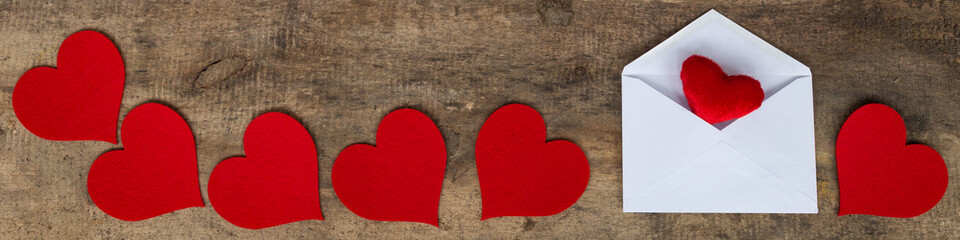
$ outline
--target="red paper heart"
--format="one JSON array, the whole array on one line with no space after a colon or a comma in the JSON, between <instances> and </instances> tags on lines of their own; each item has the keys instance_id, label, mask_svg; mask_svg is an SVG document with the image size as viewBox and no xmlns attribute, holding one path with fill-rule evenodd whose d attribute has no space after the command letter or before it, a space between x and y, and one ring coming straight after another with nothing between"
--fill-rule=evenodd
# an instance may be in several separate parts
<instances>
[{"instance_id":1,"label":"red paper heart","mask_svg":"<svg viewBox=\"0 0 960 240\"><path fill-rule=\"evenodd\" d=\"M390 113L382 119L377 130L376 146L364 144L355 144L348 147L339 154L332 168L332 184L338 197L343 204L354 213L366 219L382 221L401 221L420 222L438 226L438 217L439 201L447 156L443 139L439 130L430 118L418 111L411 109L400 109Z\"/></svg>"},{"instance_id":2,"label":"red paper heart","mask_svg":"<svg viewBox=\"0 0 960 240\"><path fill-rule=\"evenodd\" d=\"M510 104L497 109L484 123L477 137L475 154L482 199L482 220L495 217L508 216L546 216L559 213L573 205L585 191L589 178L589 164L582 150L572 142L562 140L546 141L546 130L544 121L538 112L531 107L519 104Z\"/></svg>"},{"instance_id":3,"label":"red paper heart","mask_svg":"<svg viewBox=\"0 0 960 240\"><path fill-rule=\"evenodd\" d=\"M748 76L742 75L727 76L718 64L703 56L694 55L684 60L680 76L682 81L684 93L692 112L711 124L727 121L742 117L759 108L764 98L764 93L758 81Z\"/></svg>"},{"instance_id":4,"label":"red paper heart","mask_svg":"<svg viewBox=\"0 0 960 240\"><path fill-rule=\"evenodd\" d=\"M323 220L320 203L318 158L315 145L309 133L298 121L287 115L275 112L271 112L262 115L253 120L246 129L243 140L246 157L235 157L224 160L216 166L210 176L208 192L211 205L222 217L235 225L245 228L254 229L265 228L292 222L312 219Z\"/></svg>"},{"instance_id":5,"label":"red paper heart","mask_svg":"<svg viewBox=\"0 0 960 240\"><path fill-rule=\"evenodd\" d=\"M122 220L135 221L146 219L177 210L190 207L204 207L200 191L195 143L193 135L187 123L172 109L156 103L147 103L134 108L124 119L121 129L121 138L124 149L106 152L96 159L89 171L87 186L92 201L103 211L109 215Z\"/></svg>"},{"instance_id":6,"label":"red paper heart","mask_svg":"<svg viewBox=\"0 0 960 240\"><path fill-rule=\"evenodd\" d=\"M864 214L902 218L918 216L933 208L944 195L948 182L948 172L942 157L933 149L927 146L918 144L905 145L906 139L906 129L902 118L893 108L880 104L868 104L858 109L845 121L838 135L836 146L836 157L840 195L840 216L850 214Z\"/></svg>"},{"instance_id":7,"label":"red paper heart","mask_svg":"<svg viewBox=\"0 0 960 240\"><path fill-rule=\"evenodd\" d=\"M23 126L35 135L48 140L96 140L117 144L117 124L124 83L125 71L121 56L117 49L109 39L101 34L93 31L81 31L71 35L63 41L57 56L57 68L39 67L31 69L22 75L15 86L12 96L12 103L15 114Z\"/></svg>"}]
</instances>

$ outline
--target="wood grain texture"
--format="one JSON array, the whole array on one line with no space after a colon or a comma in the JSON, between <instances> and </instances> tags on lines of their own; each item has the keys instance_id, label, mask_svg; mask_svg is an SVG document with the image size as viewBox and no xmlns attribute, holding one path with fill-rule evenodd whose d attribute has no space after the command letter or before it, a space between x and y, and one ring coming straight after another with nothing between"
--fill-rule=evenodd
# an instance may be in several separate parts
<instances>
[{"instance_id":1,"label":"wood grain texture","mask_svg":"<svg viewBox=\"0 0 960 240\"><path fill-rule=\"evenodd\" d=\"M960 147L960 2L953 1L917 0L666 1L413 1L385 2L366 0L344 1L1 1L0 8L0 234L4 238L264 238L577 238L736 238L759 239L908 238L945 239L960 236L960 194L957 187ZM620 76L621 68L712 7L812 68L814 80L819 215L753 214L624 214L621 207ZM128 73L120 116L143 102L161 102L176 108L191 125L197 140L201 185L206 199L207 178L218 161L244 153L241 140L245 126L258 114L276 110L295 116L310 130L320 152L321 200L325 221L306 221L255 231L238 228L223 220L209 207L183 210L140 222L124 222L107 216L93 205L85 190L87 170L99 154L120 147L98 142L51 142L32 135L16 120L9 101L18 76L34 66L55 65L57 47L67 35L83 29L95 29L111 37L123 53ZM450 155L440 204L440 228L418 223L375 222L356 217L339 202L330 184L330 170L336 154L351 143L374 143L377 122L389 111L403 107L417 108L432 117L444 135ZM510 217L480 221L481 201L473 154L476 135L485 118L501 105L515 102L531 105L544 115L550 139L568 139L580 145L591 162L591 181L582 198L570 209L551 217ZM930 145L943 155L952 177L945 198L930 212L910 220L857 215L837 217L838 198L834 151L835 137L843 121L857 106L876 101L897 108L905 118L910 141Z\"/></svg>"}]
</instances>

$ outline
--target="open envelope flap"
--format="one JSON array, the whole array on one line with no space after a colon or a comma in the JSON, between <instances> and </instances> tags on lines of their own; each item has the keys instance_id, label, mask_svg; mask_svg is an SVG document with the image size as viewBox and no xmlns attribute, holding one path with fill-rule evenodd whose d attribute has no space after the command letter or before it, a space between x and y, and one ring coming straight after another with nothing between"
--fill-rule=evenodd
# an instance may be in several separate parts
<instances>
[{"instance_id":1,"label":"open envelope flap","mask_svg":"<svg viewBox=\"0 0 960 240\"><path fill-rule=\"evenodd\" d=\"M809 68L715 11L711 10L666 40L626 66L622 74L625 77L631 77L645 82L665 96L689 110L682 88L682 82L679 77L683 61L693 55L702 55L714 60L730 75L743 74L758 79L767 99L799 77L812 75Z\"/></svg>"},{"instance_id":2,"label":"open envelope flap","mask_svg":"<svg viewBox=\"0 0 960 240\"><path fill-rule=\"evenodd\" d=\"M798 190L802 192L815 202L817 198L816 191L815 142L813 112L812 77L802 77L781 90L777 95L765 101L759 109L739 119L721 131L722 138L734 148L743 153L749 158Z\"/></svg>"},{"instance_id":3,"label":"open envelope flap","mask_svg":"<svg viewBox=\"0 0 960 240\"><path fill-rule=\"evenodd\" d=\"M665 98L654 89L638 80L624 77L622 84L622 107L623 181L624 201L634 194L647 188L701 155L720 140L717 129L680 106Z\"/></svg>"},{"instance_id":4,"label":"open envelope flap","mask_svg":"<svg viewBox=\"0 0 960 240\"><path fill-rule=\"evenodd\" d=\"M768 171L743 155L729 145L721 141L696 160L628 200L630 204L625 204L624 212L674 212L727 213L817 213L816 201L811 201L803 194L775 177Z\"/></svg>"}]
</instances>

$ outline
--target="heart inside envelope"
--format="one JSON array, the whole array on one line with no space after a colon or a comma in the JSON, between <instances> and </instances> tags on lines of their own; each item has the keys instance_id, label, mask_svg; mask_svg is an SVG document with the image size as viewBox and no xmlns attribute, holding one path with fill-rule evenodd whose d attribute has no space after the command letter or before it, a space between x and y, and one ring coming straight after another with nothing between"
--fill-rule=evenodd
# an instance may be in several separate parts
<instances>
[{"instance_id":1,"label":"heart inside envelope","mask_svg":"<svg viewBox=\"0 0 960 240\"><path fill-rule=\"evenodd\" d=\"M642 81L647 86L655 90L679 106L687 110L691 115L701 119L703 118L694 112L693 106L689 103L688 98L685 93L680 74L681 70L681 66L684 58L656 59L651 61L667 61L670 63L661 63L663 62L652 63L650 67L659 68L655 73L624 73L625 77ZM796 80L810 75L804 75L763 71L765 68L743 61L738 62L733 59L725 59L725 61L717 61L724 71L726 76L747 75L755 79L760 83L763 93L761 104L772 97L784 88L790 85ZM745 114L743 117L712 123L704 119L702 123L710 125L719 130L722 130L733 123L742 118L751 116L754 114Z\"/></svg>"},{"instance_id":2,"label":"heart inside envelope","mask_svg":"<svg viewBox=\"0 0 960 240\"><path fill-rule=\"evenodd\" d=\"M692 55L683 62L680 76L683 86L683 91L692 112L710 124L715 124L736 119L744 116L759 108L764 98L764 93L759 81L749 76L743 75L727 75L717 63L710 59L699 55Z\"/></svg>"}]
</instances>

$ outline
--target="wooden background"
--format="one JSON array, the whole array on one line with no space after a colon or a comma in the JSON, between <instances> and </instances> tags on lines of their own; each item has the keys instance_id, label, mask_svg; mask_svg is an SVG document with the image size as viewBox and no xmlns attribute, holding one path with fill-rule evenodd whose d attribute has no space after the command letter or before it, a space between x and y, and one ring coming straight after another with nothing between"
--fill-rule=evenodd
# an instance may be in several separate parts
<instances>
[{"instance_id":1,"label":"wooden background","mask_svg":"<svg viewBox=\"0 0 960 240\"><path fill-rule=\"evenodd\" d=\"M923 0L658 1L404 1L387 3L370 0L338 1L47 1L0 1L0 177L0 238L386 238L762 238L956 238L960 233L960 183L956 178L960 161L960 110L960 2ZM756 214L625 214L621 208L620 75L622 67L713 7L813 69L814 81L819 215ZM93 205L85 189L87 170L99 154L120 147L100 142L56 142L39 139L21 126L11 108L10 97L19 75L36 65L55 65L58 46L66 36L83 29L95 29L111 37L123 55L128 72L120 117L141 103L160 102L175 107L190 123L197 140L200 179L205 199L208 175L220 159L243 154L241 138L245 126L258 114L277 109L297 117L311 132L320 154L321 200L325 221L304 221L256 231L239 228L223 220L210 207L186 209L139 222L125 222L107 216ZM440 228L418 223L368 221L351 213L338 200L330 184L330 169L338 152L352 143L374 143L377 123L389 110L410 106L431 115L443 133L450 154L440 204ZM472 147L481 124L493 110L511 101L532 105L544 115L550 139L569 139L584 149L591 163L591 178L584 196L570 209L550 217L509 217L480 221L481 203ZM838 197L834 152L835 137L844 119L856 108L871 101L892 105L905 117L910 142L927 144L941 152L952 175L945 198L931 211L917 218L901 219L857 215L837 217Z\"/></svg>"}]
</instances>

